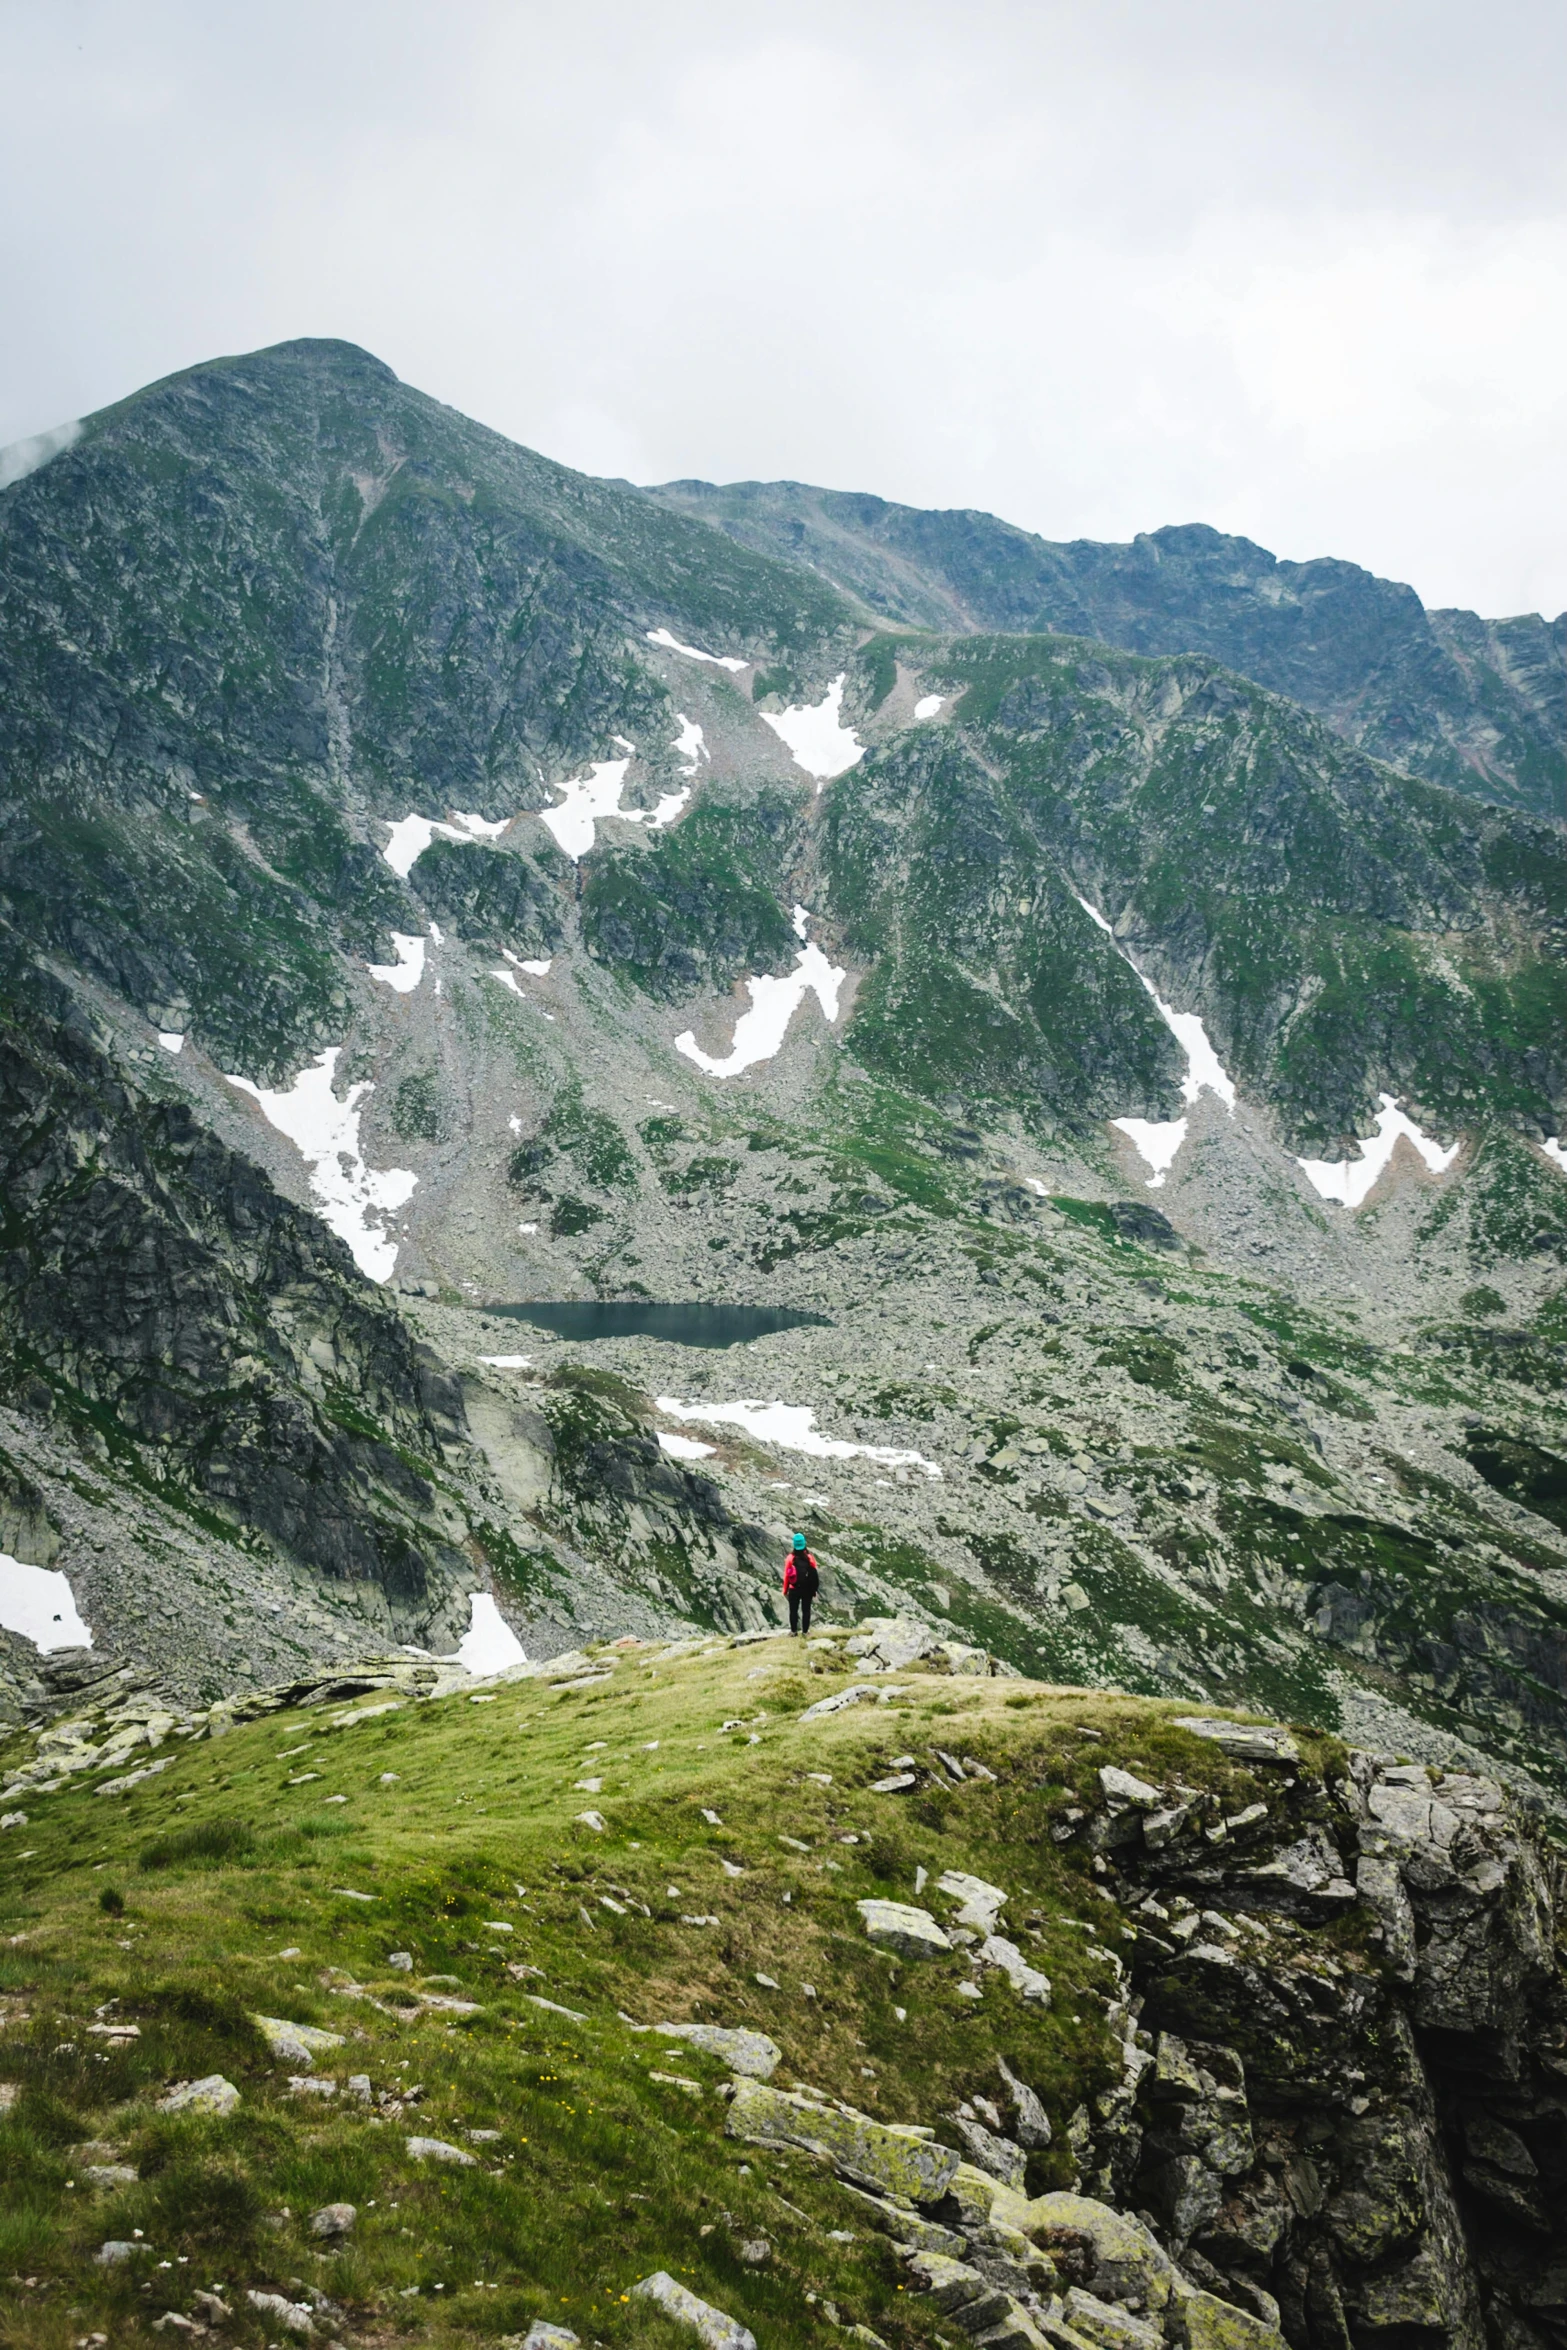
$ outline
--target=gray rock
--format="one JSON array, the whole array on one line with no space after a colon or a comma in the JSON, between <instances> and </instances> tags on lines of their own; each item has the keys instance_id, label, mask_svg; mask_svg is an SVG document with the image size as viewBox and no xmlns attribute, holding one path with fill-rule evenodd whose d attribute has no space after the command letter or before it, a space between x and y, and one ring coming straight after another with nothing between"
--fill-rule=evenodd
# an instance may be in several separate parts
<instances>
[{"instance_id":1,"label":"gray rock","mask_svg":"<svg viewBox=\"0 0 1567 2350\"><path fill-rule=\"evenodd\" d=\"M990 2130L983 2124L958 2115L948 2117L951 2126L964 2140L975 2163L1016 2191L1022 2192L1026 2171L1026 2156L1020 2146Z\"/></svg>"},{"instance_id":2,"label":"gray rock","mask_svg":"<svg viewBox=\"0 0 1567 2350\"><path fill-rule=\"evenodd\" d=\"M251 2018L266 2039L273 2054L283 2060L310 2070L317 2056L345 2046L345 2035L279 2018L257 2014Z\"/></svg>"},{"instance_id":3,"label":"gray rock","mask_svg":"<svg viewBox=\"0 0 1567 2350\"><path fill-rule=\"evenodd\" d=\"M123 2240L110 2239L103 2242L94 2258L95 2265L107 2268L120 2265L150 2251L151 2247L142 2243Z\"/></svg>"},{"instance_id":4,"label":"gray rock","mask_svg":"<svg viewBox=\"0 0 1567 2350\"><path fill-rule=\"evenodd\" d=\"M794 2146L824 2156L855 2184L914 2205L939 2202L958 2167L958 2155L933 2141L930 2131L882 2123L844 2106L741 2079L728 2108L726 2134L758 2144Z\"/></svg>"},{"instance_id":5,"label":"gray rock","mask_svg":"<svg viewBox=\"0 0 1567 2350\"><path fill-rule=\"evenodd\" d=\"M1004 2057L998 2057L998 2069L1007 2088L1015 2117L1015 2135L1026 2149L1042 2150L1051 2144L1052 2133L1048 2115L1036 2092L1014 2074Z\"/></svg>"},{"instance_id":6,"label":"gray rock","mask_svg":"<svg viewBox=\"0 0 1567 2350\"><path fill-rule=\"evenodd\" d=\"M798 1718L802 1723L830 1716L859 1704L877 1701L881 1693L873 1686L861 1683L851 1685L820 1700L804 1710Z\"/></svg>"},{"instance_id":7,"label":"gray rock","mask_svg":"<svg viewBox=\"0 0 1567 2350\"><path fill-rule=\"evenodd\" d=\"M1298 1744L1286 1730L1264 1725L1244 1724L1213 1717L1176 1717L1174 1726L1219 1745L1232 1759L1255 1762L1296 1763L1300 1758Z\"/></svg>"},{"instance_id":8,"label":"gray rock","mask_svg":"<svg viewBox=\"0 0 1567 2350\"><path fill-rule=\"evenodd\" d=\"M717 2057L729 2065L735 2073L762 2081L769 2079L781 2060L781 2049L766 2035L743 2028L729 2028L699 2024L658 2023L650 2028L659 2035L684 2041L700 2051Z\"/></svg>"},{"instance_id":9,"label":"gray rock","mask_svg":"<svg viewBox=\"0 0 1567 2350\"><path fill-rule=\"evenodd\" d=\"M948 1936L928 1911L909 1905L868 1897L856 1902L866 1933L871 1940L905 1958L927 1957L951 1950L952 1946Z\"/></svg>"},{"instance_id":10,"label":"gray rock","mask_svg":"<svg viewBox=\"0 0 1567 2350\"><path fill-rule=\"evenodd\" d=\"M959 1926L973 1929L983 1935L991 1934L1008 1897L1004 1890L974 1876L955 1870L946 1870L938 1880L937 1890L960 1903L953 1922Z\"/></svg>"},{"instance_id":11,"label":"gray rock","mask_svg":"<svg viewBox=\"0 0 1567 2350\"><path fill-rule=\"evenodd\" d=\"M707 2350L757 2350L755 2336L736 2320L697 2297L665 2271L658 2271L631 2287L633 2293L653 2300L668 2316L694 2331Z\"/></svg>"},{"instance_id":12,"label":"gray rock","mask_svg":"<svg viewBox=\"0 0 1567 2350\"><path fill-rule=\"evenodd\" d=\"M466 2150L436 2138L423 2136L409 2136L406 2140L406 2150L411 2160L429 2160L462 2167L477 2167L477 2157Z\"/></svg>"},{"instance_id":13,"label":"gray rock","mask_svg":"<svg viewBox=\"0 0 1567 2350\"><path fill-rule=\"evenodd\" d=\"M1080 2334L1103 2350L1162 2350L1163 2335L1159 2327L1093 2295L1079 2287L1071 2287L1065 2297L1065 2312L1068 2323Z\"/></svg>"},{"instance_id":14,"label":"gray rock","mask_svg":"<svg viewBox=\"0 0 1567 2350\"><path fill-rule=\"evenodd\" d=\"M991 1934L981 1943L976 1954L980 1962L1004 1973L1024 1998L1042 2005L1050 2003L1052 1989L1050 1978L1030 1965L1016 1945L1008 1939Z\"/></svg>"},{"instance_id":15,"label":"gray rock","mask_svg":"<svg viewBox=\"0 0 1567 2350\"><path fill-rule=\"evenodd\" d=\"M160 2110L171 2112L196 2111L224 2117L236 2110L241 2101L238 2089L221 2074L213 2074L191 2082L179 2084L159 2101Z\"/></svg>"},{"instance_id":16,"label":"gray rock","mask_svg":"<svg viewBox=\"0 0 1567 2350\"><path fill-rule=\"evenodd\" d=\"M334 2202L320 2207L310 2217L309 2224L312 2234L319 2238L333 2240L344 2237L353 2229L358 2217L357 2207L348 2202Z\"/></svg>"},{"instance_id":17,"label":"gray rock","mask_svg":"<svg viewBox=\"0 0 1567 2350\"><path fill-rule=\"evenodd\" d=\"M1167 1799L1164 1791L1115 1766L1102 1766L1098 1774L1102 1792L1108 1805L1115 1809L1131 1808L1142 1812L1157 1813L1165 1806Z\"/></svg>"},{"instance_id":18,"label":"gray rock","mask_svg":"<svg viewBox=\"0 0 1567 2350\"><path fill-rule=\"evenodd\" d=\"M581 2338L570 2329L542 2320L535 2320L522 2340L522 2350L576 2350Z\"/></svg>"},{"instance_id":19,"label":"gray rock","mask_svg":"<svg viewBox=\"0 0 1567 2350\"><path fill-rule=\"evenodd\" d=\"M313 2338L316 2332L314 2313L307 2302L290 2302L284 2294L249 2288L246 2294L247 2302L261 2315L302 2338Z\"/></svg>"}]
</instances>

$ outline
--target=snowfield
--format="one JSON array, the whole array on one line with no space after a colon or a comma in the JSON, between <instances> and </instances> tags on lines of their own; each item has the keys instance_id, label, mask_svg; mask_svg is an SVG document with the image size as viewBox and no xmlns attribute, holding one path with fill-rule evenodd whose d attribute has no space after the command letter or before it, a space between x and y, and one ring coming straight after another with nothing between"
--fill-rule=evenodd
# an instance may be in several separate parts
<instances>
[{"instance_id":1,"label":"snowfield","mask_svg":"<svg viewBox=\"0 0 1567 2350\"><path fill-rule=\"evenodd\" d=\"M230 1073L225 1081L254 1098L269 1122L293 1142L305 1160L309 1190L324 1221L350 1249L361 1272L381 1284L392 1278L399 1246L381 1227L380 1219L406 1205L417 1185L418 1175L406 1169L369 1170L359 1142L362 1102L375 1089L368 1079L355 1084L341 1101L334 1095L333 1082L341 1047L330 1047L284 1091L271 1091Z\"/></svg>"},{"instance_id":2,"label":"snowfield","mask_svg":"<svg viewBox=\"0 0 1567 2350\"><path fill-rule=\"evenodd\" d=\"M752 665L747 660L732 656L718 656L681 642L666 628L646 632L646 641L691 660L720 667L731 672L739 672Z\"/></svg>"},{"instance_id":3,"label":"snowfield","mask_svg":"<svg viewBox=\"0 0 1567 2350\"><path fill-rule=\"evenodd\" d=\"M1299 1159L1297 1163L1321 1196L1353 1208L1362 1204L1387 1166L1400 1136L1410 1140L1431 1173L1443 1173L1454 1162L1461 1148L1461 1140L1444 1150L1398 1109L1394 1096L1383 1092L1375 1122L1376 1134L1361 1143L1361 1159L1327 1162Z\"/></svg>"},{"instance_id":4,"label":"snowfield","mask_svg":"<svg viewBox=\"0 0 1567 2350\"><path fill-rule=\"evenodd\" d=\"M1182 1082L1182 1098L1190 1105L1206 1090L1214 1092L1233 1116L1237 1092L1206 1034L1204 1022L1199 1015L1178 1013L1167 1003L1114 934L1112 924L1087 899L1079 896L1078 903L1105 935L1145 987L1158 1012L1186 1054L1187 1070ZM1170 1121L1150 1121L1134 1118L1116 1118L1109 1122L1128 1137L1150 1169L1149 1188L1161 1187L1190 1128L1186 1117Z\"/></svg>"},{"instance_id":5,"label":"snowfield","mask_svg":"<svg viewBox=\"0 0 1567 2350\"><path fill-rule=\"evenodd\" d=\"M527 1660L523 1645L501 1615L494 1597L489 1593L477 1592L471 1595L471 1624L454 1654L454 1660L476 1676L494 1674Z\"/></svg>"},{"instance_id":6,"label":"snowfield","mask_svg":"<svg viewBox=\"0 0 1567 2350\"><path fill-rule=\"evenodd\" d=\"M436 836L461 843L479 844L506 831L510 820L491 822L476 815L456 814L451 822L411 814L398 822L387 821L389 837L381 852L384 860L399 878L406 879L413 865Z\"/></svg>"},{"instance_id":7,"label":"snowfield","mask_svg":"<svg viewBox=\"0 0 1567 2350\"><path fill-rule=\"evenodd\" d=\"M780 1401L740 1400L728 1403L686 1402L666 1395L655 1398L656 1409L670 1418L696 1424L736 1426L756 1440L813 1457L838 1459L861 1458L889 1467L919 1467L930 1479L941 1479L942 1469L917 1451L859 1444L822 1435L815 1426L815 1411L810 1407L790 1405Z\"/></svg>"},{"instance_id":8,"label":"snowfield","mask_svg":"<svg viewBox=\"0 0 1567 2350\"><path fill-rule=\"evenodd\" d=\"M817 787L854 767L865 755L865 748L851 729L841 725L841 714L845 676L841 675L832 683L821 705L792 707L778 714L760 713L767 725L787 744L795 762L816 780Z\"/></svg>"},{"instance_id":9,"label":"snowfield","mask_svg":"<svg viewBox=\"0 0 1567 2350\"><path fill-rule=\"evenodd\" d=\"M781 977L753 976L745 982L752 1003L736 1022L730 1052L721 1058L708 1055L698 1045L693 1031L687 1030L675 1039L676 1050L712 1076L724 1079L777 1055L794 1014L809 993L814 993L829 1024L838 1019L840 990L847 971L831 964L818 946L805 942L793 971ZM798 904L794 910L795 935L805 941L809 914Z\"/></svg>"},{"instance_id":10,"label":"snowfield","mask_svg":"<svg viewBox=\"0 0 1567 2350\"><path fill-rule=\"evenodd\" d=\"M31 1641L43 1653L72 1648L90 1648L93 1643L92 1633L79 1614L68 1578L61 1572L21 1562L8 1554L0 1553L0 1626Z\"/></svg>"},{"instance_id":11,"label":"snowfield","mask_svg":"<svg viewBox=\"0 0 1567 2350\"><path fill-rule=\"evenodd\" d=\"M400 994L412 993L419 986L425 967L426 941L424 937L395 933L391 934L398 962L390 966L367 965L369 976Z\"/></svg>"}]
</instances>

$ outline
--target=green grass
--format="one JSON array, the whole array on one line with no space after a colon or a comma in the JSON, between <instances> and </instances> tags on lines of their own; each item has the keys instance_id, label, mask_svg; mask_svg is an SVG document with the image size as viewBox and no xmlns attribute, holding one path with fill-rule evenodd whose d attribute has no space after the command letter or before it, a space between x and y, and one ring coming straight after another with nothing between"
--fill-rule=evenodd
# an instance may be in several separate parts
<instances>
[{"instance_id":1,"label":"green grass","mask_svg":"<svg viewBox=\"0 0 1567 2350\"><path fill-rule=\"evenodd\" d=\"M1057 1848L1048 1829L1105 1758L1076 1728L1098 1727L1128 1767L1250 1797L1251 1776L1171 1725L1165 1708L1097 1693L914 1675L907 1700L802 1726L797 1713L844 1677L815 1651L716 1642L700 1657L625 1651L611 1682L569 1693L532 1683L403 1709L333 1734L318 1715L292 1712L180 1750L160 1778L107 1805L85 1789L39 1799L0 1896L1 2073L19 2092L0 2129L8 2193L0 2225L0 2343L59 2350L96 2327L116 2344L146 2341L151 2318L215 2283L238 2314L224 2337L248 2349L275 2333L242 2299L303 2278L343 2307L342 2332L381 2343L487 2344L546 2315L604 2344L665 2341L664 2322L623 2295L662 2266L778 2344L814 2334L813 2292L902 2350L940 2338L940 2315L900 2290L895 2264L829 2177L803 2158L759 2154L724 2137L720 2066L622 2022L696 2018L765 2029L783 2048L780 2082L807 2081L887 2120L932 2121L1008 2059L1060 2119L1111 2078L1103 1998L1080 1919L1093 1903L1082 1857ZM918 1866L967 1868L1007 1886L1021 1937L1057 1985L1050 2009L1025 2008L999 1979L972 2005L956 1998L957 1962L899 1966L865 1941L853 1903L867 1893L911 1897ZM250 2018L258 2012L340 2031L346 2044L319 2066L341 2084L334 2099L296 2094ZM939 1741L988 1762L998 1783L923 1787L903 1802L868 1792L894 1755ZM242 2103L227 2119L161 2113L168 2084L214 2071L236 2083ZM328 2250L308 2233L313 2209L343 2199L360 2209L352 2237ZM408 2134L439 2137L479 2157L461 2170L409 2158ZM99 2271L90 2254L141 2228L147 2260ZM99 2193L84 2166L114 2158L138 2167L137 2183ZM774 2247L764 2267L743 2264L738 2245L761 2235ZM106 2017L140 2035L117 2043L90 2028ZM415 2004L422 1993L473 2002L472 2012ZM368 2075L374 2106L347 2094L348 2075ZM576 1817L591 1804L609 1823L599 1835ZM1035 2184L1055 2183L1062 2158L1045 2157Z\"/></svg>"}]
</instances>

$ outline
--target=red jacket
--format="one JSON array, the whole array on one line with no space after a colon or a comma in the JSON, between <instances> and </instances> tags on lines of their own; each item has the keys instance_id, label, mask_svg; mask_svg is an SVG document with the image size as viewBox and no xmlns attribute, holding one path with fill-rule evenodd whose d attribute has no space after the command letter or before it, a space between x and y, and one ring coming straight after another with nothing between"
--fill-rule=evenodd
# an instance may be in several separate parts
<instances>
[{"instance_id":1,"label":"red jacket","mask_svg":"<svg viewBox=\"0 0 1567 2350\"><path fill-rule=\"evenodd\" d=\"M809 1551L802 1552L791 1550L786 1559L783 1575L783 1589L786 1594L792 1592L804 1582L808 1581L808 1586L813 1593L818 1589L820 1580L818 1563ZM802 1574L802 1569L808 1569L808 1577Z\"/></svg>"}]
</instances>

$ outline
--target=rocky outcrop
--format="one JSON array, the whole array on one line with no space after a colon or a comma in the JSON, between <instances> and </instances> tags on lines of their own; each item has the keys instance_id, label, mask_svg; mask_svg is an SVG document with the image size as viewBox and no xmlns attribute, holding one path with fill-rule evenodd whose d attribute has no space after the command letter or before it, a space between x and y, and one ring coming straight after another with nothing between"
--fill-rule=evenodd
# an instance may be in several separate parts
<instances>
[{"instance_id":1,"label":"rocky outcrop","mask_svg":"<svg viewBox=\"0 0 1567 2350\"><path fill-rule=\"evenodd\" d=\"M1302 1760L1288 1737L1252 1744L1256 1799L1234 1809L1179 1781L1156 1790L1107 1768L1101 1806L1058 1832L1092 1852L1092 1872L1132 1926L1109 2011L1123 2044L1123 2082L1077 2118L1084 2172L1096 2192L1146 2211L1172 2255L1195 2280L1281 2323L1300 2350L1441 2340L1459 2347L1567 2340L1567 2271L1560 2260L1560 2202L1567 2185L1567 1993L1560 1962L1562 1868L1528 1816L1493 1782L1355 1754L1324 1779Z\"/></svg>"},{"instance_id":2,"label":"rocky outcrop","mask_svg":"<svg viewBox=\"0 0 1567 2350\"><path fill-rule=\"evenodd\" d=\"M68 1425L119 1473L222 1535L249 1529L323 1578L375 1585L397 1626L450 1645L464 1628L475 1570L457 1545L467 1529L442 1490L442 1445L462 1435L460 1395L385 1299L357 1275L346 1249L314 1216L283 1199L259 1169L224 1146L183 1107L142 1096L114 1066L86 1018L43 978L29 974L0 1021L0 1169L8 1208L0 1268L0 1378L8 1401Z\"/></svg>"}]
</instances>

